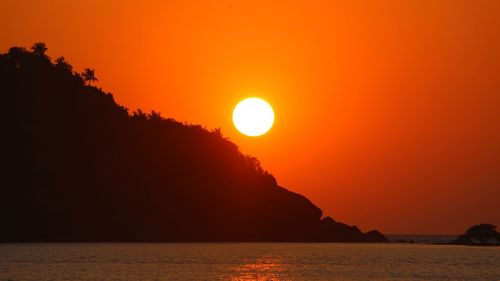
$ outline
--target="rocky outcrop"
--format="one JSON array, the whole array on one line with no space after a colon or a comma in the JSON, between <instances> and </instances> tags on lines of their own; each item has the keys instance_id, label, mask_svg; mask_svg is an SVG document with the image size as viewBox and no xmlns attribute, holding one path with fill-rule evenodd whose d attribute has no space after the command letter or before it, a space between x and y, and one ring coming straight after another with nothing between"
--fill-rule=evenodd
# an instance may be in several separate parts
<instances>
[{"instance_id":1,"label":"rocky outcrop","mask_svg":"<svg viewBox=\"0 0 500 281\"><path fill-rule=\"evenodd\" d=\"M322 219L320 223L321 225L321 240L327 241L340 242L388 242L387 238L378 231L370 231L366 233L361 232L356 226L350 226L346 224L336 221L330 217L327 217Z\"/></svg>"},{"instance_id":2,"label":"rocky outcrop","mask_svg":"<svg viewBox=\"0 0 500 281\"><path fill-rule=\"evenodd\" d=\"M463 234L459 236L456 240L452 242L452 244L465 245L493 246L500 246L500 234L496 230L496 226L489 224L478 224L480 225L475 225L471 227Z\"/></svg>"}]
</instances>

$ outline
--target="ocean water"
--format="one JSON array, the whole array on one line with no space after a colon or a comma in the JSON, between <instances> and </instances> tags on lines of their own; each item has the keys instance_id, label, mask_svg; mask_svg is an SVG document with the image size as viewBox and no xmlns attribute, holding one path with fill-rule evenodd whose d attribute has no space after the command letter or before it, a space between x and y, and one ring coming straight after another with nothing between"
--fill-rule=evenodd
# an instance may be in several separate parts
<instances>
[{"instance_id":1,"label":"ocean water","mask_svg":"<svg viewBox=\"0 0 500 281\"><path fill-rule=\"evenodd\" d=\"M459 235L425 235L393 234L386 235L388 234L384 235L392 242L399 242L404 241L409 242L411 241L415 243L449 243L455 240Z\"/></svg>"},{"instance_id":2,"label":"ocean water","mask_svg":"<svg viewBox=\"0 0 500 281\"><path fill-rule=\"evenodd\" d=\"M278 243L200 243L178 244L174 243L134 244L109 243L95 244L84 244L0 244L0 280L35 280L39 281L56 280L229 280L393 280L403 281L424 280L500 280L500 247L481 247L438 245L406 244Z\"/></svg>"}]
</instances>

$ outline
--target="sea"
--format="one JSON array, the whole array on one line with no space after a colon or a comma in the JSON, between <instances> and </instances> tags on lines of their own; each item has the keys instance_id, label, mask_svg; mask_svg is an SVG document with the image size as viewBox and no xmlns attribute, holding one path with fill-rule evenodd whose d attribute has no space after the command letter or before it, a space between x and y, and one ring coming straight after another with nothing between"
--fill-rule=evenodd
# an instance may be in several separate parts
<instances>
[{"instance_id":1,"label":"sea","mask_svg":"<svg viewBox=\"0 0 500 281\"><path fill-rule=\"evenodd\" d=\"M427 280L461 280L500 281L500 247L487 247L406 243L365 244L361 243L68 243L42 243L22 244L0 244L0 281L34 280L38 281L61 280L119 280L123 281L162 280L335 280L343 281L360 280L391 280L404 281Z\"/></svg>"}]
</instances>

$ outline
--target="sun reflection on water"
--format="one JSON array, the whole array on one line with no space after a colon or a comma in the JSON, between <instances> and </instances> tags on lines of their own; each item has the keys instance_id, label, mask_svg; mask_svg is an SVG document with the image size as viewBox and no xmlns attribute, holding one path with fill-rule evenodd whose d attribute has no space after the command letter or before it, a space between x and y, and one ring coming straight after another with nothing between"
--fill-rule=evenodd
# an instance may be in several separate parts
<instances>
[{"instance_id":1,"label":"sun reflection on water","mask_svg":"<svg viewBox=\"0 0 500 281\"><path fill-rule=\"evenodd\" d=\"M263 257L252 263L243 264L238 266L234 269L234 272L230 278L230 280L237 281L248 280L271 281L277 281L288 280L285 273L284 266L278 259L270 257Z\"/></svg>"}]
</instances>

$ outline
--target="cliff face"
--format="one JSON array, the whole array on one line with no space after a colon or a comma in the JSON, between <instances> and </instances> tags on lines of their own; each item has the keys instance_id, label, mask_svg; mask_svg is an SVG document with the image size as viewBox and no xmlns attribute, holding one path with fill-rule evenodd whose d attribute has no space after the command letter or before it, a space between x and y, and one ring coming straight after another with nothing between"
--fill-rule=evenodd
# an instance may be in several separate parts
<instances>
[{"instance_id":1,"label":"cliff face","mask_svg":"<svg viewBox=\"0 0 500 281\"><path fill-rule=\"evenodd\" d=\"M0 241L340 241L385 242L386 238L377 231L362 233L359 229L322 217L322 212L305 197L280 187L272 175L263 170L256 159L242 154L235 145L223 137L219 130L209 131L199 126L180 123L171 119L164 119L157 113L145 114L139 111L131 114L123 107L116 104L112 95L87 84L93 77L73 73L69 64L59 58L55 64L38 49L29 52L22 48L11 48L8 53L0 55L0 131L0 219L2 226Z\"/></svg>"}]
</instances>

